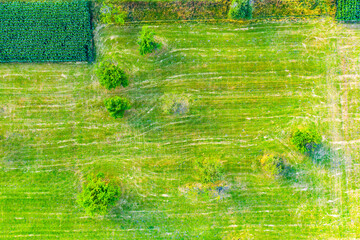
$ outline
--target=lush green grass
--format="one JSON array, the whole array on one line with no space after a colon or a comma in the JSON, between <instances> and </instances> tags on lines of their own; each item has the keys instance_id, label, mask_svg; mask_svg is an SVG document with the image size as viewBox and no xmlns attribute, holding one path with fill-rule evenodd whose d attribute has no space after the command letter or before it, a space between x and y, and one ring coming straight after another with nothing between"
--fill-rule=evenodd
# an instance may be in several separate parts
<instances>
[{"instance_id":1,"label":"lush green grass","mask_svg":"<svg viewBox=\"0 0 360 240\"><path fill-rule=\"evenodd\" d=\"M164 2L169 1L167 2L172 1L174 0L147 0L146 1L151 2L162 1ZM210 0L207 2L219 2L219 0ZM189 1L194 1L192 0L186 0ZM197 1L202 1L200 0L194 0Z\"/></svg>"},{"instance_id":2,"label":"lush green grass","mask_svg":"<svg viewBox=\"0 0 360 240\"><path fill-rule=\"evenodd\" d=\"M350 218L357 219L356 205L348 203L347 188L356 189L356 177L338 177L344 167L315 165L300 155L289 145L288 136L292 125L304 122L315 122L329 142L337 142L343 150L343 138L347 136L341 129L343 107L339 98L344 90L338 81L344 56L343 49L347 46L354 50L346 57L348 64L356 65L351 60L358 53L351 38L347 42L340 37L359 33L355 30L343 29L330 22L312 22L308 23L266 23L249 25L227 24L185 24L151 26L163 44L163 49L152 56L140 56L136 42L141 26L112 27L101 29L97 35L97 49L103 58L114 57L131 75L129 88L108 91L101 87L94 76L92 64L0 64L1 163L0 194L0 238L11 239L17 237L41 239L219 239L230 234L258 239L324 238L357 237L356 224ZM122 180L127 202L103 218L90 218L75 204L80 182L87 173L101 171ZM225 167L225 180L230 189L220 199L204 194L184 194L183 190L186 184L199 182L190 162L203 155L219 158ZM274 150L284 154L298 171L297 181L270 180L254 167L253 163L266 150ZM103 104L103 99L113 95L125 96L133 101L133 108L124 119L115 120L109 116ZM162 112L161 96L169 94L186 94L191 101L188 113L181 115L167 115ZM358 93L354 90L348 96L358 105ZM355 134L357 125L355 121L348 131ZM355 116L359 109L349 107ZM352 149L338 156L352 153ZM348 179L352 186L344 184ZM352 196L356 200L356 190Z\"/></svg>"}]
</instances>

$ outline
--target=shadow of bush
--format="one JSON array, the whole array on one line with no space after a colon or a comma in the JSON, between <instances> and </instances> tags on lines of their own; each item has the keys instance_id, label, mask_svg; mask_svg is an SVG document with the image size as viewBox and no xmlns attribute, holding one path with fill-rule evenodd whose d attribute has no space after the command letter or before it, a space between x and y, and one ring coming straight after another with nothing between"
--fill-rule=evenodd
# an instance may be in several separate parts
<instances>
[{"instance_id":1,"label":"shadow of bush","mask_svg":"<svg viewBox=\"0 0 360 240\"><path fill-rule=\"evenodd\" d=\"M334 155L335 155L331 148L322 143L318 144L314 144L310 146L307 147L308 150L306 154L312 161L313 163L326 166L330 166L333 161Z\"/></svg>"},{"instance_id":2,"label":"shadow of bush","mask_svg":"<svg viewBox=\"0 0 360 240\"><path fill-rule=\"evenodd\" d=\"M119 221L131 218L132 213L131 212L138 209L140 202L134 194L127 193L123 193L119 200L117 201L116 205L111 208L109 213L109 217L110 219L115 221Z\"/></svg>"}]
</instances>

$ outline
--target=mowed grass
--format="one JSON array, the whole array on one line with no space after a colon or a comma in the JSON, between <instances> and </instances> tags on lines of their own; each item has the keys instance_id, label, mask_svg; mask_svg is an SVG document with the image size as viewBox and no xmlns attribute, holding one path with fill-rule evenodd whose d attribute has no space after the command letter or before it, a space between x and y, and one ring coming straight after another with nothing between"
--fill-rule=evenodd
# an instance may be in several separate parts
<instances>
[{"instance_id":1,"label":"mowed grass","mask_svg":"<svg viewBox=\"0 0 360 240\"><path fill-rule=\"evenodd\" d=\"M99 85L94 75L93 64L0 64L1 177L0 182L0 238L11 239L17 237L39 239L220 239L231 236L260 239L322 238L350 236L357 237L357 232L351 224L351 213L345 210L343 198L348 186L344 186L337 174L343 168L327 167L313 163L296 152L288 142L291 126L305 122L315 122L328 142L343 140L340 123L343 109L340 99L329 96L340 92L338 82L342 58L341 49L354 43L341 41L344 31L356 34L356 30L343 29L330 22L319 21L306 23L267 23L247 25L221 23L215 24L197 24L151 25L163 45L162 50L149 56L140 56L136 42L141 26L108 27L99 30L97 37L99 59L114 58L130 75L130 87L108 91ZM75 201L85 175L100 171L120 180L124 191L123 200L107 217L88 218ZM224 180L230 188L219 198L204 194L185 194L182 190L186 184L199 182L191 162L203 156L210 156L221 160L225 168ZM298 174L295 180L286 181L269 179L254 166L254 162L266 149L284 154L297 170ZM127 113L125 118L115 120L109 117L103 104L105 98L114 95L127 96L133 103L133 109ZM162 97L167 94L186 95L191 101L187 114L166 114L162 112Z\"/></svg>"}]
</instances>

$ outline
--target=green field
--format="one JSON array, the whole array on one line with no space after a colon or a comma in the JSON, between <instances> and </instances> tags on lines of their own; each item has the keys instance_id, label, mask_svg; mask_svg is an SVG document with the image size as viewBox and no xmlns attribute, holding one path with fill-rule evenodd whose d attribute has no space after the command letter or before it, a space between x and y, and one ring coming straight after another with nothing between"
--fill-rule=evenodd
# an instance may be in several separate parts
<instances>
[{"instance_id":1,"label":"green field","mask_svg":"<svg viewBox=\"0 0 360 240\"><path fill-rule=\"evenodd\" d=\"M62 2L16 2L18 1L4 2L0 2L0 14L1 18L0 25L0 62L66 62L87 61L92 62L94 59L94 51L90 7L89 2L84 1Z\"/></svg>"},{"instance_id":2,"label":"green field","mask_svg":"<svg viewBox=\"0 0 360 240\"><path fill-rule=\"evenodd\" d=\"M358 79L360 31L353 26L345 26L328 21L320 20L296 23L258 23L254 24L208 23L191 23L151 25L163 46L161 50L149 56L140 56L136 42L141 26L131 25L98 29L95 37L99 59L115 58L130 74L130 87L108 91L100 86L94 74L94 65L87 64L0 64L0 239L233 239L296 239L335 239L360 237L358 204L359 132L360 87ZM88 217L75 201L85 174L100 172L121 180L125 194L119 205L104 217ZM288 141L291 127L304 123L315 124L334 153L331 166L316 164L295 151ZM198 182L191 163L202 155L221 159L225 168L224 185L227 189L219 194L191 194L184 191L186 185ZM267 150L282 152L297 170L297 176L292 180L270 179L254 166L254 162ZM113 120L106 111L103 100L112 95L125 96L133 102L133 109L122 119ZM166 114L162 112L163 97L170 94L185 95L190 99L189 111L184 114Z\"/></svg>"}]
</instances>

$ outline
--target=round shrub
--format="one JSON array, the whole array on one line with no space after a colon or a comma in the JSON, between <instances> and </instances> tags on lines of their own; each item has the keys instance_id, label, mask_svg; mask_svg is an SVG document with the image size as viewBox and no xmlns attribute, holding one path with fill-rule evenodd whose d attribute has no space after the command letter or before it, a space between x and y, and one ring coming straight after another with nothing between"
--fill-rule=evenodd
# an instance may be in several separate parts
<instances>
[{"instance_id":1,"label":"round shrub","mask_svg":"<svg viewBox=\"0 0 360 240\"><path fill-rule=\"evenodd\" d=\"M241 19L251 19L252 17L252 7L250 1L251 0L233 0L228 14L230 19L238 20Z\"/></svg>"},{"instance_id":2,"label":"round shrub","mask_svg":"<svg viewBox=\"0 0 360 240\"><path fill-rule=\"evenodd\" d=\"M261 157L260 161L260 165L263 172L267 175L271 177L283 177L287 179L289 179L294 176L295 170L287 163L285 159L277 154L271 153L266 153Z\"/></svg>"},{"instance_id":3,"label":"round shrub","mask_svg":"<svg viewBox=\"0 0 360 240\"><path fill-rule=\"evenodd\" d=\"M285 169L285 165L284 160L280 157L274 154L265 154L261 157L260 162L260 164L263 171L269 175L272 176L277 176L282 174Z\"/></svg>"},{"instance_id":4,"label":"round shrub","mask_svg":"<svg viewBox=\"0 0 360 240\"><path fill-rule=\"evenodd\" d=\"M100 173L95 176L88 176L87 181L83 184L81 193L78 196L77 201L79 205L85 209L86 213L92 216L96 214L104 215L108 213L110 207L114 205L118 201L120 194L120 190L118 186L114 183L106 179L104 173Z\"/></svg>"},{"instance_id":5,"label":"round shrub","mask_svg":"<svg viewBox=\"0 0 360 240\"><path fill-rule=\"evenodd\" d=\"M319 133L313 128L308 128L298 128L293 131L291 135L291 142L296 148L298 150L302 153L305 153L310 151L314 148L321 143L321 137Z\"/></svg>"},{"instance_id":6,"label":"round shrub","mask_svg":"<svg viewBox=\"0 0 360 240\"><path fill-rule=\"evenodd\" d=\"M163 113L168 114L184 114L188 112L189 111L190 103L190 98L188 95L182 94L178 95L174 94L164 94L160 99L160 100L162 104L161 110L162 108Z\"/></svg>"},{"instance_id":7,"label":"round shrub","mask_svg":"<svg viewBox=\"0 0 360 240\"><path fill-rule=\"evenodd\" d=\"M140 54L143 55L153 52L155 50L160 47L160 44L155 41L154 37L155 33L147 26L143 26L140 35L140 39L139 37L138 43L140 47Z\"/></svg>"},{"instance_id":8,"label":"round shrub","mask_svg":"<svg viewBox=\"0 0 360 240\"><path fill-rule=\"evenodd\" d=\"M97 76L101 85L105 87L105 88L109 90L117 87L121 85L124 87L128 86L129 82L127 77L124 71L122 70L116 65L110 62L101 62L96 71Z\"/></svg>"},{"instance_id":9,"label":"round shrub","mask_svg":"<svg viewBox=\"0 0 360 240\"><path fill-rule=\"evenodd\" d=\"M125 98L117 96L106 99L104 101L106 109L109 111L110 115L116 119L117 118L122 118L124 115L125 110L127 110L131 108L131 105L129 101Z\"/></svg>"},{"instance_id":10,"label":"round shrub","mask_svg":"<svg viewBox=\"0 0 360 240\"><path fill-rule=\"evenodd\" d=\"M223 175L223 167L220 161L216 159L210 158L202 158L204 159L199 159L195 160L194 164L197 176L201 181L201 182L206 183L214 182L221 179Z\"/></svg>"}]
</instances>

